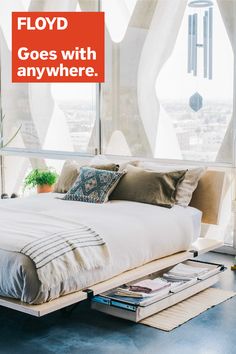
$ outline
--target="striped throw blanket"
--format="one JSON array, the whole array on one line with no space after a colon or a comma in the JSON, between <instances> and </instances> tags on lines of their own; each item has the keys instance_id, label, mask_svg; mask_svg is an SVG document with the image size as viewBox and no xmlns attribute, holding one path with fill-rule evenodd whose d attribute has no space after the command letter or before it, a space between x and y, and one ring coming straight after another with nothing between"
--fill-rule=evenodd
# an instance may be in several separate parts
<instances>
[{"instance_id":1,"label":"striped throw blanket","mask_svg":"<svg viewBox=\"0 0 236 354\"><path fill-rule=\"evenodd\" d=\"M15 214L14 210L9 213L4 207L1 211L0 235L6 235L4 238L0 237L0 248L10 251L20 252L31 259L35 265L39 279L44 290L56 287L62 282L68 281L71 276L79 275L81 270L91 270L104 267L109 261L109 251L106 243L102 237L98 233L88 226L66 219L63 220L62 214L48 213L22 212L18 210Z\"/></svg>"},{"instance_id":2,"label":"striped throw blanket","mask_svg":"<svg viewBox=\"0 0 236 354\"><path fill-rule=\"evenodd\" d=\"M29 257L34 262L39 278L44 285L50 286L52 283L50 279L48 279L48 272L53 269L55 275L58 273L57 269L60 268L60 278L57 277L57 282L64 279L60 279L64 272L60 266L61 263L66 264L66 273L63 277L68 277L68 273L73 274L79 270L83 269L90 270L102 267L107 257L107 247L102 237L94 231L86 226L81 225L73 229L54 233L49 236L44 237L39 240L31 242L23 247L19 252Z\"/></svg>"}]
</instances>

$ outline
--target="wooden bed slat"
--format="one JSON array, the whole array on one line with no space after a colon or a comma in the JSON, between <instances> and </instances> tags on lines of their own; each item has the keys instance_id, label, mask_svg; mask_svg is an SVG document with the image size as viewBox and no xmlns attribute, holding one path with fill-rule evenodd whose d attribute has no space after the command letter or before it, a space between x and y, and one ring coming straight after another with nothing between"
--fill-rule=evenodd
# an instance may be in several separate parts
<instances>
[{"instance_id":1,"label":"wooden bed slat","mask_svg":"<svg viewBox=\"0 0 236 354\"><path fill-rule=\"evenodd\" d=\"M196 250L197 251L199 255L218 248L222 246L223 246L224 242L220 240L209 239L205 238L198 238L198 240L193 243L192 246L192 250Z\"/></svg>"},{"instance_id":2,"label":"wooden bed slat","mask_svg":"<svg viewBox=\"0 0 236 354\"><path fill-rule=\"evenodd\" d=\"M0 306L2 306L25 313L26 313L33 316L40 317L53 312L81 301L87 299L87 295L84 291L79 291L74 293L63 296L57 299L53 300L49 302L38 305L30 305L19 300L2 297L0 297Z\"/></svg>"}]
</instances>

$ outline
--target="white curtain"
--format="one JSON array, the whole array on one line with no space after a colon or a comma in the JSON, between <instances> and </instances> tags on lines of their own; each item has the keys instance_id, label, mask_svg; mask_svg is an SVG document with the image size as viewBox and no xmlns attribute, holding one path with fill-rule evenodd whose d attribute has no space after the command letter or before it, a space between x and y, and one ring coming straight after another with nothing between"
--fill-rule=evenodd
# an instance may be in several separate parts
<instances>
[{"instance_id":1,"label":"white curtain","mask_svg":"<svg viewBox=\"0 0 236 354\"><path fill-rule=\"evenodd\" d=\"M5 115L4 126L4 136L6 140L11 137L19 126L20 122L24 123L20 132L13 142L22 146L28 146L28 141L29 135L24 134L25 128L30 126L34 132L34 147L38 147L40 145L38 136L33 126L31 119L30 109L29 105L28 88L27 84L18 85L11 82L11 15L12 11L25 11L27 10L22 2L18 0L13 0L10 2L0 2L0 35L1 57L1 95L3 114ZM27 170L29 162L24 159L20 159L16 157L10 157L8 158L4 158L4 171L7 176L5 180L6 191L18 191L19 180L20 178L22 183L22 175ZM35 160L31 159L32 166L36 167ZM45 166L43 161L38 161L39 165Z\"/></svg>"},{"instance_id":2,"label":"white curtain","mask_svg":"<svg viewBox=\"0 0 236 354\"><path fill-rule=\"evenodd\" d=\"M160 112L160 105L156 93L155 84L156 86L156 80L163 66L172 53L183 17L185 9L187 4L187 0L159 0L156 7L148 34L144 44L139 64L138 77L138 84L137 88L138 92L138 105L143 124L154 155L159 116Z\"/></svg>"},{"instance_id":3,"label":"white curtain","mask_svg":"<svg viewBox=\"0 0 236 354\"><path fill-rule=\"evenodd\" d=\"M29 11L74 11L75 9L77 4L77 0L31 0Z\"/></svg>"},{"instance_id":4,"label":"white curtain","mask_svg":"<svg viewBox=\"0 0 236 354\"><path fill-rule=\"evenodd\" d=\"M114 20L106 23L108 29L106 39L106 81L103 86L102 105L103 143L106 153L111 145L114 150L113 154L121 154L121 148L117 138L122 136L122 141L126 141L127 155L151 157L155 155L160 107L156 93L156 80L163 66L171 54L175 44L186 6L188 0L138 0L137 2L133 1L133 11L125 35L123 23L119 28L120 43L116 42L112 35L111 26L115 26L112 30L116 31L116 18L119 14L110 5L105 15ZM124 1L112 0L119 6L124 5ZM103 0L106 5L109 0ZM162 139L160 143L164 144Z\"/></svg>"},{"instance_id":5,"label":"white curtain","mask_svg":"<svg viewBox=\"0 0 236 354\"><path fill-rule=\"evenodd\" d=\"M76 11L77 0L31 0L27 9L26 3L19 0L8 1L0 2L0 34L1 56L1 94L3 110L6 114L6 118L4 124L4 133L5 139L12 136L22 122L22 127L20 132L14 140L15 146L31 149L58 149L58 141L61 141L61 150L72 150L72 146L68 127L63 113L55 103L54 99L51 92L51 84L15 84L11 82L11 12L16 11ZM29 166L29 160L21 158L12 157L5 159L5 171L7 175L6 182L6 190L16 192L22 182L22 178ZM47 165L45 159L30 159L31 166L44 168ZM55 131L55 123L57 123L57 128Z\"/></svg>"},{"instance_id":6,"label":"white curtain","mask_svg":"<svg viewBox=\"0 0 236 354\"><path fill-rule=\"evenodd\" d=\"M217 238L222 240L226 243L231 243L232 241L231 237L232 233L231 217L232 213L231 204L233 198L234 182L234 176L229 172L231 171L226 171L226 177L224 187L222 194L223 195L221 208L221 212L220 216L219 225L215 226L211 225L204 225L202 229L202 235L206 237L213 238ZM232 49L235 57L236 45L235 26L236 12L236 0L216 0L232 47ZM233 113L232 118L229 124L223 141L220 149L217 155L216 160L217 162L228 163L232 164L233 160L233 131L235 115L235 104L234 102ZM234 93L236 88L235 83L236 83L234 78Z\"/></svg>"},{"instance_id":7,"label":"white curtain","mask_svg":"<svg viewBox=\"0 0 236 354\"><path fill-rule=\"evenodd\" d=\"M111 4L109 0L101 3L107 5L105 18L110 20L106 22L106 35L105 72L106 78L105 82L102 86L102 103L101 107L102 125L102 136L103 152L108 153L113 149L113 154L123 154L137 156L151 156L152 152L150 146L138 109L137 88L138 69L143 46L150 27L150 23L156 6L157 0L144 0L132 1L133 7L127 7L128 0L113 0ZM124 18L119 28L119 19L123 12L126 14ZM116 6L120 8L119 13L112 7L112 3L116 3ZM122 146L125 141L125 152Z\"/></svg>"},{"instance_id":8,"label":"white curtain","mask_svg":"<svg viewBox=\"0 0 236 354\"><path fill-rule=\"evenodd\" d=\"M236 66L235 56L236 50L236 23L235 25L236 17L236 0L217 0L217 2L222 18L224 22L227 33L232 46L232 48L234 55L234 71ZM220 149L217 155L216 160L217 162L221 162L232 163L233 159L233 143L234 145L234 150L236 147L234 140L233 142L235 125L234 120L236 119L235 115L236 109L236 101L234 97L233 111L233 115L228 127L223 141ZM234 76L234 95L235 97L236 87L235 73Z\"/></svg>"},{"instance_id":9,"label":"white curtain","mask_svg":"<svg viewBox=\"0 0 236 354\"><path fill-rule=\"evenodd\" d=\"M112 40L117 43L122 41L126 33L132 14L138 0L102 0L102 11L104 11L106 15L105 17L106 25Z\"/></svg>"}]
</instances>

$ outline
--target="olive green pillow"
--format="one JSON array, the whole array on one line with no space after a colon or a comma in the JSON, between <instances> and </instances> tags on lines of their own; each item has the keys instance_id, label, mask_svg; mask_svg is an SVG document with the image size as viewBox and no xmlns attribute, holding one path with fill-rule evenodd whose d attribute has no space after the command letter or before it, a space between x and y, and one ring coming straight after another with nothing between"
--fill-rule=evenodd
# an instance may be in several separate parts
<instances>
[{"instance_id":1,"label":"olive green pillow","mask_svg":"<svg viewBox=\"0 0 236 354\"><path fill-rule=\"evenodd\" d=\"M161 173L153 171L148 171L141 168L135 167L131 165L127 165L126 170L127 172L121 180L111 195L109 199L114 200L126 200L144 203L157 205L165 207L170 208L175 204L175 199L176 189L178 185L183 179L187 170L179 171L167 172Z\"/></svg>"}]
</instances>

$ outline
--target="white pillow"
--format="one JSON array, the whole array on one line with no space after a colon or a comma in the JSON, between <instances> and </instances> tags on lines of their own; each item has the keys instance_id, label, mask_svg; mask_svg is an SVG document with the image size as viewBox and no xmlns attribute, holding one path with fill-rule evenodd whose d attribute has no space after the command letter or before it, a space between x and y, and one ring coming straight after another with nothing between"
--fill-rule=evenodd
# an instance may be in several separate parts
<instances>
[{"instance_id":1,"label":"white pillow","mask_svg":"<svg viewBox=\"0 0 236 354\"><path fill-rule=\"evenodd\" d=\"M122 171L126 169L127 165L131 165L135 167L138 167L138 165L140 161L138 160L133 160L131 161L123 161L119 163L120 169L119 167L119 171Z\"/></svg>"},{"instance_id":2,"label":"white pillow","mask_svg":"<svg viewBox=\"0 0 236 354\"><path fill-rule=\"evenodd\" d=\"M190 167L177 165L179 166L162 165L151 162L140 161L138 164L139 167L156 171L157 172L171 172L181 170L188 170L185 175L184 180L178 185L175 200L176 198L176 204L186 207L188 206L192 198L192 195L195 189L197 188L198 182L206 170L206 167L196 167L192 166Z\"/></svg>"}]
</instances>

